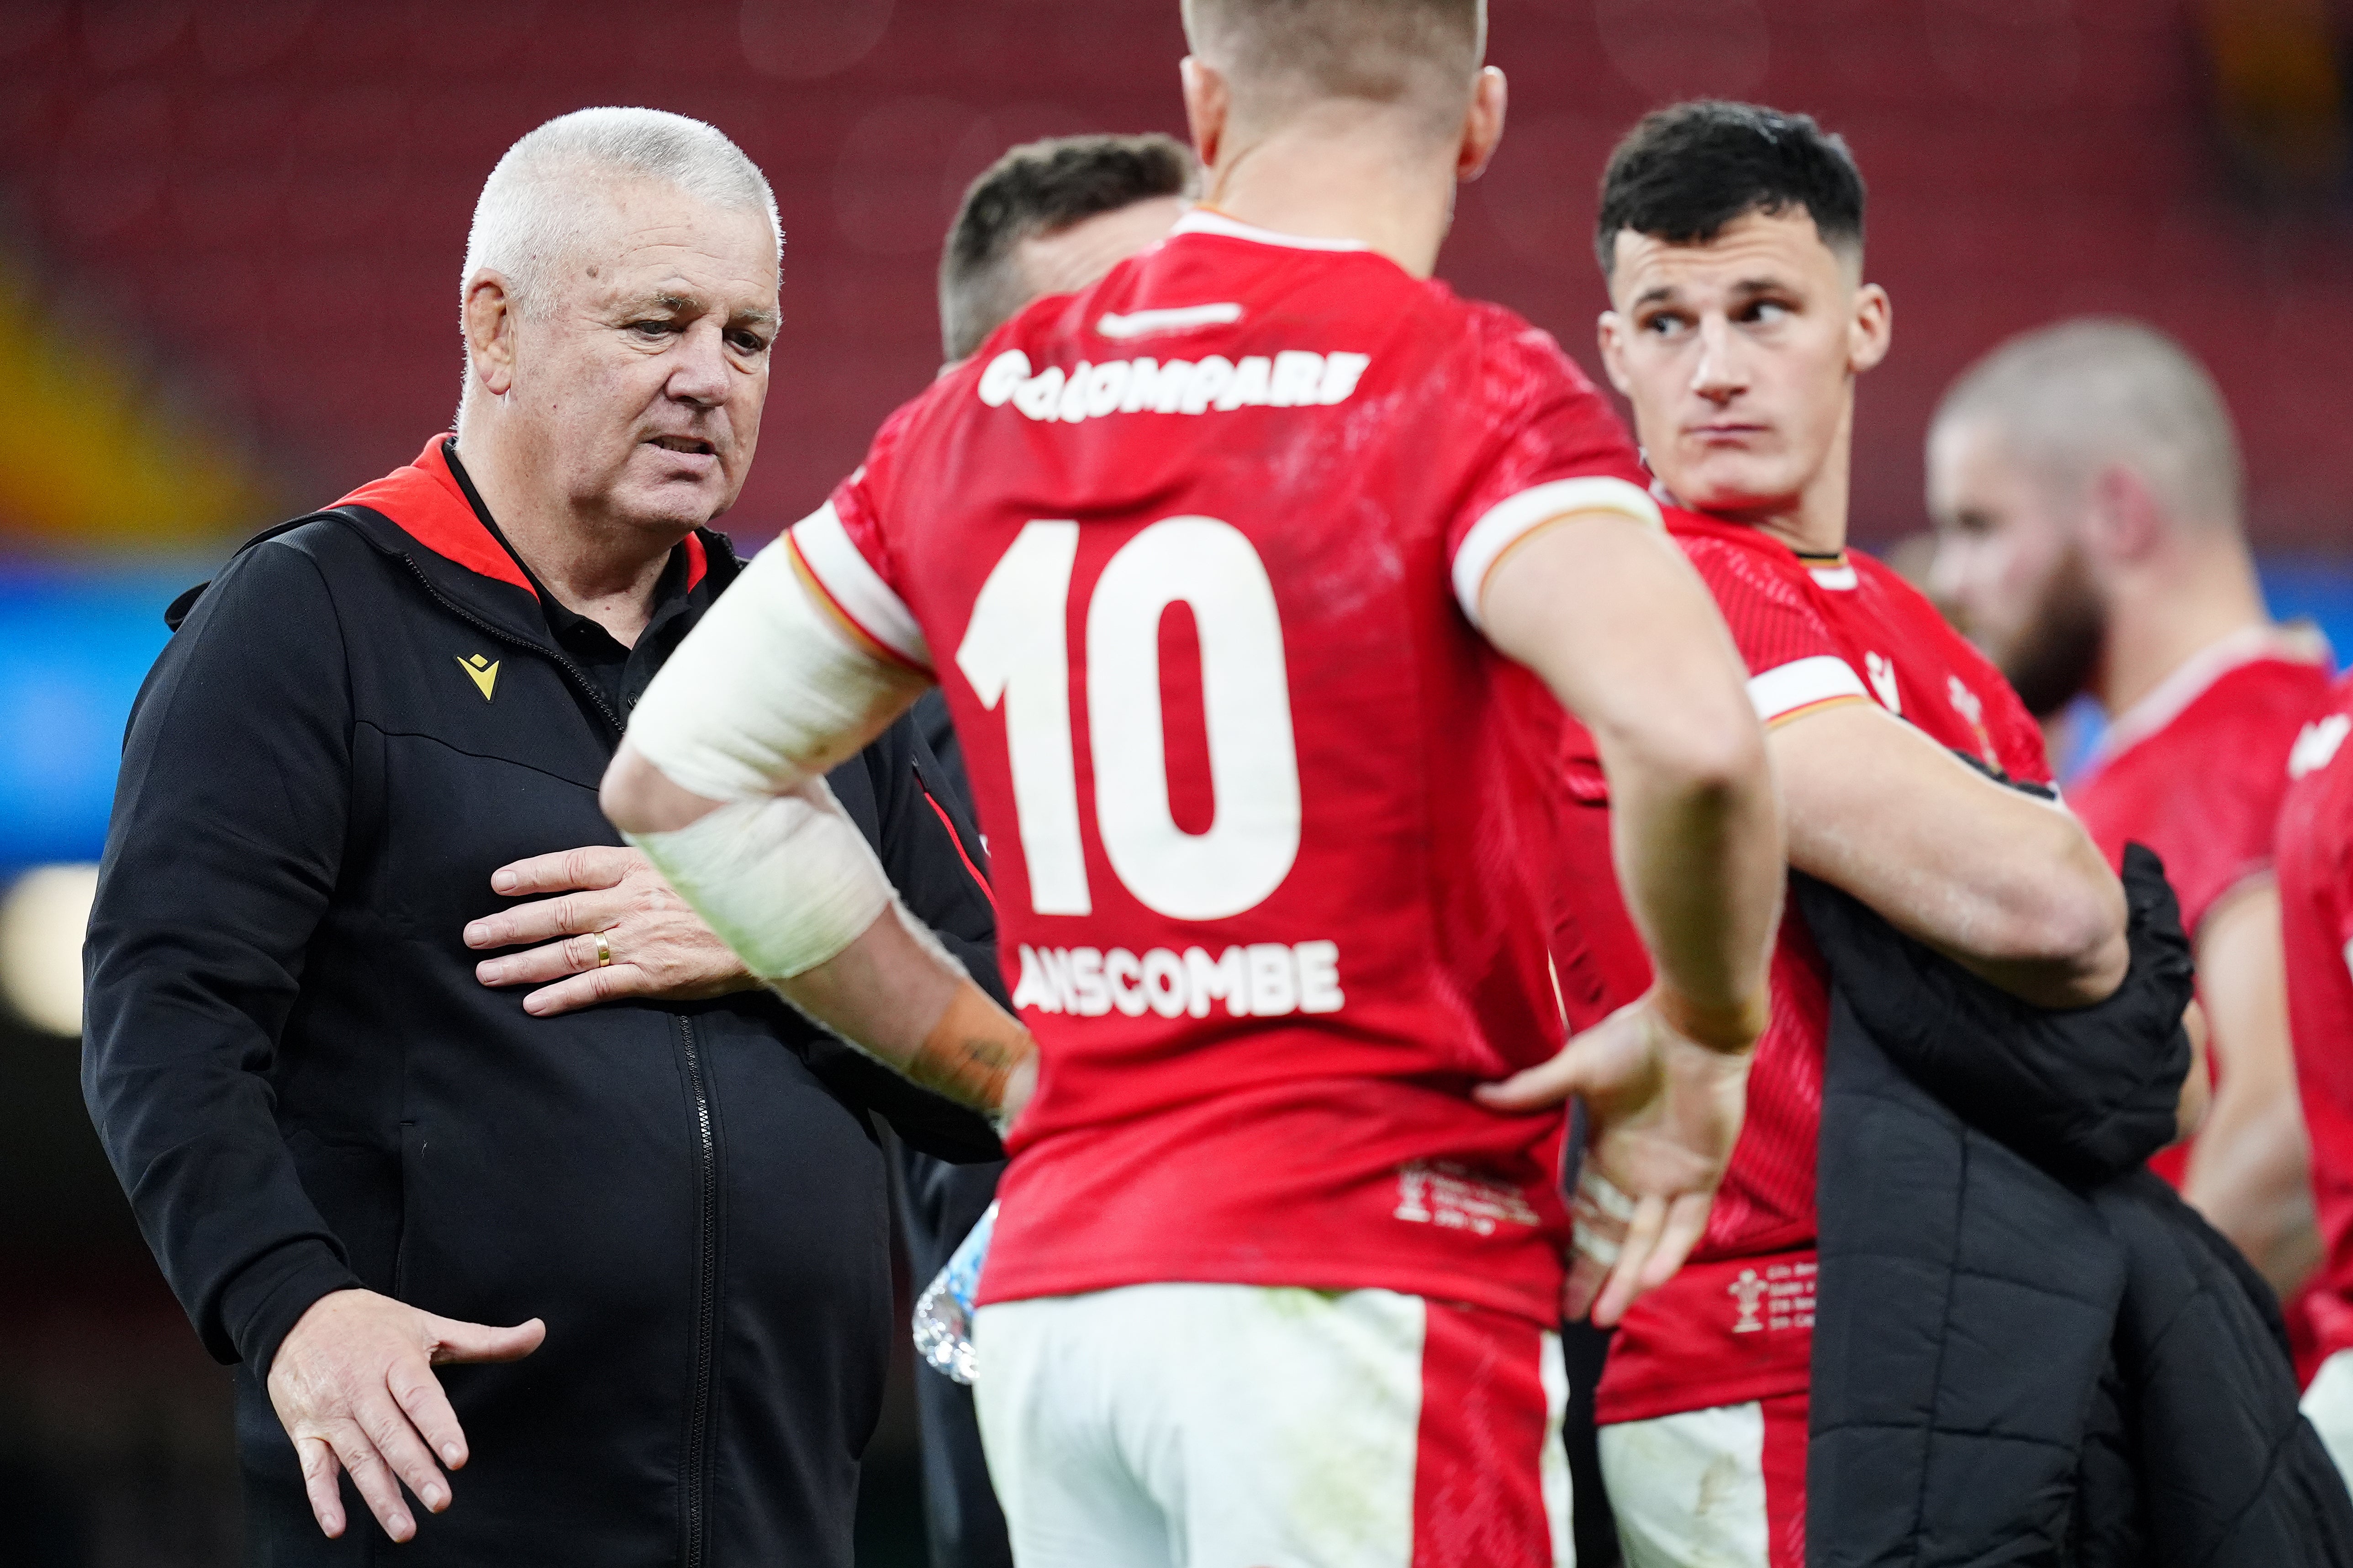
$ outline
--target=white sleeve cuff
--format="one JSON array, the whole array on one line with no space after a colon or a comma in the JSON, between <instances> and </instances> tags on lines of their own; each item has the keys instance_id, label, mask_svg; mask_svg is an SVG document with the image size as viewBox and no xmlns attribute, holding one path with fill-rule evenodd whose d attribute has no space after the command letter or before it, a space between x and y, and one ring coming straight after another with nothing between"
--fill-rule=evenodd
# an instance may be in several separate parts
<instances>
[{"instance_id":1,"label":"white sleeve cuff","mask_svg":"<svg viewBox=\"0 0 2353 1568\"><path fill-rule=\"evenodd\" d=\"M1551 481L1517 493L1490 508L1471 528L1454 555L1451 580L1458 602L1474 627L1483 626L1478 605L1488 575L1504 553L1535 529L1559 518L1585 511L1614 511L1657 527L1664 526L1657 503L1644 489L1626 480L1603 475Z\"/></svg>"},{"instance_id":2,"label":"white sleeve cuff","mask_svg":"<svg viewBox=\"0 0 2353 1568\"><path fill-rule=\"evenodd\" d=\"M806 569L842 616L877 646L928 673L931 668L930 650L914 615L852 542L830 501L795 525L785 536Z\"/></svg>"},{"instance_id":3,"label":"white sleeve cuff","mask_svg":"<svg viewBox=\"0 0 2353 1568\"><path fill-rule=\"evenodd\" d=\"M1828 654L1799 658L1752 677L1747 687L1759 721L1767 724L1812 706L1850 698L1868 700L1868 693L1860 677L1844 659Z\"/></svg>"}]
</instances>

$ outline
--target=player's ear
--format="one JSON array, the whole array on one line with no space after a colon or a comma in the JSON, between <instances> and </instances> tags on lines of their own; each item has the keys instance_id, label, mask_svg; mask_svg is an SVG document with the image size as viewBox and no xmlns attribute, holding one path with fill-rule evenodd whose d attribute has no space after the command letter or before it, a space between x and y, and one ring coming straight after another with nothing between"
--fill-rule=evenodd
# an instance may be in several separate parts
<instances>
[{"instance_id":1,"label":"player's ear","mask_svg":"<svg viewBox=\"0 0 2353 1568\"><path fill-rule=\"evenodd\" d=\"M1630 383L1624 362L1625 336L1625 322L1616 310L1602 311L1597 321L1597 343L1606 373L1613 386L1622 395L1631 397Z\"/></svg>"},{"instance_id":2,"label":"player's ear","mask_svg":"<svg viewBox=\"0 0 2353 1568\"><path fill-rule=\"evenodd\" d=\"M1197 156L1204 172L1214 169L1226 133L1230 110L1230 86L1220 71L1196 56L1187 55L1180 61L1180 79L1190 135Z\"/></svg>"},{"instance_id":3,"label":"player's ear","mask_svg":"<svg viewBox=\"0 0 2353 1568\"><path fill-rule=\"evenodd\" d=\"M2090 488L2084 537L2097 557L2118 563L2135 563L2147 555L2160 543L2168 527L2159 502L2139 473L2124 463L2110 463L2094 475Z\"/></svg>"},{"instance_id":4,"label":"player's ear","mask_svg":"<svg viewBox=\"0 0 2353 1568\"><path fill-rule=\"evenodd\" d=\"M1457 178L1463 182L1474 181L1481 176L1501 141L1504 126L1508 95L1506 79L1500 68L1489 65L1480 70L1466 115L1457 159Z\"/></svg>"},{"instance_id":5,"label":"player's ear","mask_svg":"<svg viewBox=\"0 0 2353 1568\"><path fill-rule=\"evenodd\" d=\"M501 274L486 268L474 273L466 285L463 311L463 327L471 374L493 395L502 395L512 387L516 354L514 338L517 317L507 281Z\"/></svg>"},{"instance_id":6,"label":"player's ear","mask_svg":"<svg viewBox=\"0 0 2353 1568\"><path fill-rule=\"evenodd\" d=\"M1850 330L1849 363L1852 373L1859 374L1873 369L1884 359L1892 344L1892 300L1883 288L1874 283L1862 285L1856 291L1853 314Z\"/></svg>"}]
</instances>

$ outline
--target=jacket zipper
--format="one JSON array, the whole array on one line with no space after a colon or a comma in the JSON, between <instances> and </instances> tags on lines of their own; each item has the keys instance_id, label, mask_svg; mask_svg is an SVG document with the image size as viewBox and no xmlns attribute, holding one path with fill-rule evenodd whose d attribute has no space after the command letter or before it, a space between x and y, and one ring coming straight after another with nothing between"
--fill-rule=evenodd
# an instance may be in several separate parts
<instances>
[{"instance_id":1,"label":"jacket zipper","mask_svg":"<svg viewBox=\"0 0 2353 1568\"><path fill-rule=\"evenodd\" d=\"M699 1178L697 1204L699 1247L697 1322L694 1365L683 1476L685 1493L685 1537L681 1568L702 1568L708 1524L708 1454L715 1354L718 1281L717 1237L718 1181L713 1119L697 1040L689 1018L674 1015L680 1031L697 1122Z\"/></svg>"},{"instance_id":2,"label":"jacket zipper","mask_svg":"<svg viewBox=\"0 0 2353 1568\"><path fill-rule=\"evenodd\" d=\"M682 1045L696 1124L698 1180L697 1199L698 1264L695 1353L682 1479L685 1494L682 1568L701 1568L704 1562L708 1523L709 1449L717 1327L718 1259L718 1184L714 1121L700 1051L690 1019L673 1013ZM433 600L460 620L501 642L552 658L618 733L627 726L579 667L560 650L503 629L456 604L440 591L411 556L402 557Z\"/></svg>"}]
</instances>

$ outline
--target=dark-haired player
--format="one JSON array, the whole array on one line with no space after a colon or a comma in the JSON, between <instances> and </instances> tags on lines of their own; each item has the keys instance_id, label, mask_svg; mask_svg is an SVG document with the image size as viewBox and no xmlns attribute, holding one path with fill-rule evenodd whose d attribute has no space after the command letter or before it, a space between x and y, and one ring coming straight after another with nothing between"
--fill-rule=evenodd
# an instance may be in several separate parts
<instances>
[{"instance_id":1,"label":"dark-haired player","mask_svg":"<svg viewBox=\"0 0 2353 1568\"><path fill-rule=\"evenodd\" d=\"M2179 343L2136 321L2084 319L2013 338L1965 373L1946 394L1928 438L1929 500L1938 535L1931 587L2042 716L2090 691L2111 720L2085 773L2069 784L2068 802L2114 863L2130 840L2147 844L2162 857L2198 957L2198 994L2211 1029L2216 1079L2212 1108L2195 1138L2151 1162L2289 1298L2311 1269L2317 1250L2290 1042L2273 847L2291 745L2327 698L2327 647L2312 629L2271 623L2242 526L2242 468L2229 412L2209 374Z\"/></svg>"},{"instance_id":2,"label":"dark-haired player","mask_svg":"<svg viewBox=\"0 0 2353 1568\"><path fill-rule=\"evenodd\" d=\"M1597 239L1611 301L1599 337L1611 379L1627 396L1672 529L1713 593L1746 658L1787 813L1789 865L1847 889L1895 924L2021 995L2055 1005L2105 997L2126 972L2122 889L2081 827L2065 811L1996 784L1950 754L1958 750L2019 779L2044 780L2040 731L1999 675L1894 574L1846 547L1853 383L1887 352L1891 310L1884 292L1862 280L1863 184L1845 146L1805 118L1751 106L1704 101L1654 113L1630 132L1608 165ZM1749 1115L1704 1238L1683 1273L1630 1308L1619 1330L1597 1399L1604 1470L1629 1563L1796 1568L1804 1562L1804 1479L1814 1274L1815 1172L1827 1016L1825 970L1799 917L1785 915L1773 967L1773 1016L1752 1068ZM1570 906L1555 923L1566 988L1581 971L1603 1002L1638 992L1645 978L1615 930ZM1565 823L1569 861L1589 860L1596 810ZM1588 798L1609 793L1588 773Z\"/></svg>"},{"instance_id":3,"label":"dark-haired player","mask_svg":"<svg viewBox=\"0 0 2353 1568\"><path fill-rule=\"evenodd\" d=\"M885 1058L974 1102L1019 1112L976 1324L982 1425L1019 1561L1028 1565L1530 1563L1567 1556L1557 1324L1570 1226L1557 1194L1558 1111L1493 1107L1474 1089L1550 1057L1560 1037L1503 745L1504 659L1532 668L1593 727L1619 802L1620 864L1661 978L1648 1000L1565 1052L1597 1110L1591 1163L1615 1191L1585 1245L1618 1252L1598 1314L1662 1279L1697 1232L1735 1131L1780 880L1777 812L1737 659L1703 589L1662 532L1624 434L1555 343L1503 310L1464 302L1430 279L1458 181L1477 174L1500 136L1504 98L1476 0L1192 0L1184 90L1210 205L1092 288L1027 309L887 425L861 468L720 603L733 613L644 698L606 791L614 816L778 989ZM1006 966L1039 1046L929 952L837 828L812 770L938 680L945 686L993 848Z\"/></svg>"},{"instance_id":4,"label":"dark-haired player","mask_svg":"<svg viewBox=\"0 0 2353 1568\"><path fill-rule=\"evenodd\" d=\"M940 319L947 363L968 358L997 328L1037 298L1076 291L1101 278L1110 268L1165 237L1196 195L1198 169L1189 149L1170 136L1147 134L1058 137L1018 145L1002 155L970 184L951 226L939 268Z\"/></svg>"}]
</instances>

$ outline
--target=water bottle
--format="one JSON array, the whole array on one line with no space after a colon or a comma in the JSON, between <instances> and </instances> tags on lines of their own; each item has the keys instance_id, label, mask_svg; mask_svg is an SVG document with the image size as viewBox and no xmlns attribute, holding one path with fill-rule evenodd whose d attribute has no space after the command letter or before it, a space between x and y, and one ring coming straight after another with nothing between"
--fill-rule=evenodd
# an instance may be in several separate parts
<instances>
[{"instance_id":1,"label":"water bottle","mask_svg":"<svg viewBox=\"0 0 2353 1568\"><path fill-rule=\"evenodd\" d=\"M976 1358L971 1334L976 1289L999 1205L993 1201L937 1276L922 1293L915 1305L913 1322L913 1342L919 1360L958 1383L968 1385L975 1381Z\"/></svg>"}]
</instances>

